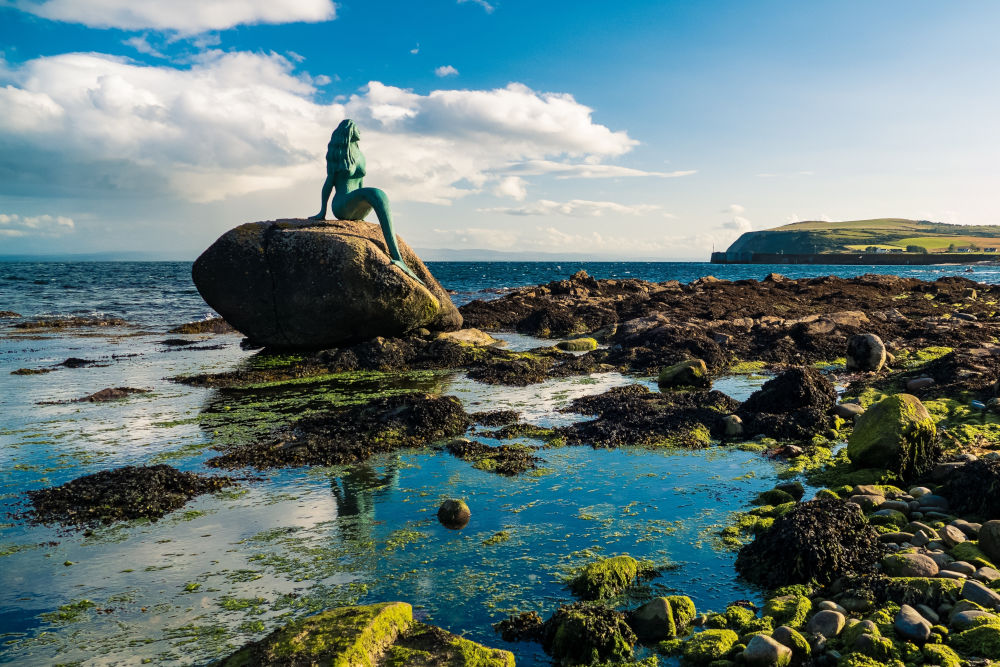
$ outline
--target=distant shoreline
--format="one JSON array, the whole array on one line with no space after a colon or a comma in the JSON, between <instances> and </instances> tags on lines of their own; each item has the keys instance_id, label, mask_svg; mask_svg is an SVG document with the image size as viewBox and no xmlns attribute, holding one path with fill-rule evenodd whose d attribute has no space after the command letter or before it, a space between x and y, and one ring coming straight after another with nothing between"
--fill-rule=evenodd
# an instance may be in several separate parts
<instances>
[{"instance_id":1,"label":"distant shoreline","mask_svg":"<svg viewBox=\"0 0 1000 667\"><path fill-rule=\"evenodd\" d=\"M925 254L911 253L767 253L726 251L712 253L711 264L729 264L846 265L905 266L945 265L996 264L1000 263L1000 253L929 253Z\"/></svg>"}]
</instances>

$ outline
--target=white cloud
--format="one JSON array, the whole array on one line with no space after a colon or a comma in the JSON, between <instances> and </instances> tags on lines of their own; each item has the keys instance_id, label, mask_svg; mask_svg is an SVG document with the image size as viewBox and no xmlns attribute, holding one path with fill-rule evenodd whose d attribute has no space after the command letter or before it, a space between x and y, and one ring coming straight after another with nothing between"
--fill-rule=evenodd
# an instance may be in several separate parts
<instances>
[{"instance_id":1,"label":"white cloud","mask_svg":"<svg viewBox=\"0 0 1000 667\"><path fill-rule=\"evenodd\" d=\"M644 204L634 205L628 205L607 201L572 200L565 202L559 202L548 200L540 200L517 207L501 207L478 209L479 212L492 213L500 213L519 216L544 216L559 215L575 217L599 217L607 214L614 215L641 215L653 213L661 210L661 206Z\"/></svg>"},{"instance_id":2,"label":"white cloud","mask_svg":"<svg viewBox=\"0 0 1000 667\"><path fill-rule=\"evenodd\" d=\"M504 197L509 197L522 202L527 196L526 181L520 177L514 176L508 176L500 179L493 191L497 196Z\"/></svg>"},{"instance_id":3,"label":"white cloud","mask_svg":"<svg viewBox=\"0 0 1000 667\"><path fill-rule=\"evenodd\" d=\"M320 184L324 175L323 155L331 131L344 116L353 118L362 130L362 148L368 160L368 184L386 189L393 199L448 204L458 198L489 188L518 199L531 175L586 178L618 176L665 175L601 163L629 152L637 141L592 121L592 110L566 94L537 92L519 83L492 90L436 90L425 95L375 82L343 101L325 105L315 101L316 88L324 79L292 74L292 63L278 54L209 51L184 69L146 65L118 56L78 53L38 58L0 72L0 194L98 197L167 195L201 203L270 188L282 189L306 182Z\"/></svg>"},{"instance_id":4,"label":"white cloud","mask_svg":"<svg viewBox=\"0 0 1000 667\"><path fill-rule=\"evenodd\" d=\"M330 0L284 0L277 2L270 0L180 0L158 1L126 0L14 0L14 7L50 20L84 24L91 27L136 30L150 29L176 31L187 35L212 30L222 30L245 24L275 24L299 22L319 22L333 20L336 16L336 5Z\"/></svg>"},{"instance_id":5,"label":"white cloud","mask_svg":"<svg viewBox=\"0 0 1000 667\"><path fill-rule=\"evenodd\" d=\"M123 40L122 45L130 46L140 53L153 56L159 58L166 58L164 54L150 43L147 35L135 36Z\"/></svg>"},{"instance_id":6,"label":"white cloud","mask_svg":"<svg viewBox=\"0 0 1000 667\"><path fill-rule=\"evenodd\" d=\"M411 54L415 55L419 53L420 47L419 43L417 43L417 45L412 49L410 51Z\"/></svg>"},{"instance_id":7,"label":"white cloud","mask_svg":"<svg viewBox=\"0 0 1000 667\"><path fill-rule=\"evenodd\" d=\"M29 236L50 237L58 236L74 231L74 221L70 218L62 216L43 215L37 216L22 216L15 214L0 214L0 237L25 237Z\"/></svg>"},{"instance_id":8,"label":"white cloud","mask_svg":"<svg viewBox=\"0 0 1000 667\"><path fill-rule=\"evenodd\" d=\"M454 67L450 65L437 67L434 71L436 76L442 78L450 76L456 76L459 74L458 70Z\"/></svg>"},{"instance_id":9,"label":"white cloud","mask_svg":"<svg viewBox=\"0 0 1000 667\"><path fill-rule=\"evenodd\" d=\"M591 179L602 178L645 177L676 178L695 174L698 170L684 170L668 172L661 172L647 171L615 165L582 163L577 164L539 160L535 160L512 165L509 171L524 175L554 175L557 179L580 178Z\"/></svg>"},{"instance_id":10,"label":"white cloud","mask_svg":"<svg viewBox=\"0 0 1000 667\"><path fill-rule=\"evenodd\" d=\"M731 215L731 219L722 224L722 228L728 230L733 230L740 234L753 230L752 223L743 215L746 211L745 207L739 204L730 204L723 212Z\"/></svg>"},{"instance_id":11,"label":"white cloud","mask_svg":"<svg viewBox=\"0 0 1000 667\"><path fill-rule=\"evenodd\" d=\"M488 13L493 13L495 9L495 6L486 0L458 0L458 4L462 4L467 2L471 2L480 6Z\"/></svg>"}]
</instances>

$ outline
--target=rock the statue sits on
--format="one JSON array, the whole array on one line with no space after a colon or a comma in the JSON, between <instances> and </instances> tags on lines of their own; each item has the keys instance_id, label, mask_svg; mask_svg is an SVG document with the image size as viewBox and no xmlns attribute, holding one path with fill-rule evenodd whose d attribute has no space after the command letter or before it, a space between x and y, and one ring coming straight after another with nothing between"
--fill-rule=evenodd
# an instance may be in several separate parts
<instances>
[{"instance_id":1,"label":"rock the statue sits on","mask_svg":"<svg viewBox=\"0 0 1000 667\"><path fill-rule=\"evenodd\" d=\"M363 341L379 336L395 336L419 327L435 330L455 330L461 328L462 318L447 294L418 257L401 239L398 245L399 254L420 280L401 271L387 250L380 227L363 221L326 222L295 219L243 224L225 233L196 260L192 270L194 282L205 301L230 323L256 343L275 348L320 349Z\"/></svg>"}]
</instances>

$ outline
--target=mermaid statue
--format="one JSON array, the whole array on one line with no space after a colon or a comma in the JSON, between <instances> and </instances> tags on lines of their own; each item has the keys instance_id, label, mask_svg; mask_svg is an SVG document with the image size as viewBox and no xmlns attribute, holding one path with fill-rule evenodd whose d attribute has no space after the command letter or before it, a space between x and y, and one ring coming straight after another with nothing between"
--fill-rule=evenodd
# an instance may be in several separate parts
<instances>
[{"instance_id":1,"label":"mermaid statue","mask_svg":"<svg viewBox=\"0 0 1000 667\"><path fill-rule=\"evenodd\" d=\"M338 220L361 220L374 209L381 227L392 263L423 286L423 283L405 262L399 249L393 226L390 206L387 195L380 189L363 186L363 178L366 173L366 160L358 146L360 135L355 123L349 119L344 119L332 134L326 155L327 177L322 188L321 212L309 219L324 220L331 192L335 190L331 204L332 213Z\"/></svg>"}]
</instances>

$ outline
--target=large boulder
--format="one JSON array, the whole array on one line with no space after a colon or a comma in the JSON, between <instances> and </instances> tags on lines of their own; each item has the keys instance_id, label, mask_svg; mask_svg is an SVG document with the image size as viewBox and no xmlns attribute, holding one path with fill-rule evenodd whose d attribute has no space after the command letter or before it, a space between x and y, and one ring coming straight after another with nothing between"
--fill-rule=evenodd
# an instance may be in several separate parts
<instances>
[{"instance_id":1,"label":"large boulder","mask_svg":"<svg viewBox=\"0 0 1000 667\"><path fill-rule=\"evenodd\" d=\"M918 398L909 394L895 394L887 397L871 407L856 420L854 430L849 440L847 451L852 464L857 467L886 468L905 478L924 472L931 466L936 455L936 429L934 421Z\"/></svg>"},{"instance_id":2,"label":"large boulder","mask_svg":"<svg viewBox=\"0 0 1000 667\"><path fill-rule=\"evenodd\" d=\"M870 333L851 336L848 340L846 356L846 367L848 370L879 371L886 362L887 353L883 342L879 336Z\"/></svg>"},{"instance_id":3,"label":"large boulder","mask_svg":"<svg viewBox=\"0 0 1000 667\"><path fill-rule=\"evenodd\" d=\"M417 255L400 239L399 246L406 263L425 284L420 284L390 262L379 225L360 221L279 220L244 224L225 233L195 261L192 272L194 282L205 301L237 329L259 344L279 348L320 349L368 340L377 336L393 336L421 327L433 330L453 330L461 328L462 318L448 296Z\"/></svg>"}]
</instances>

